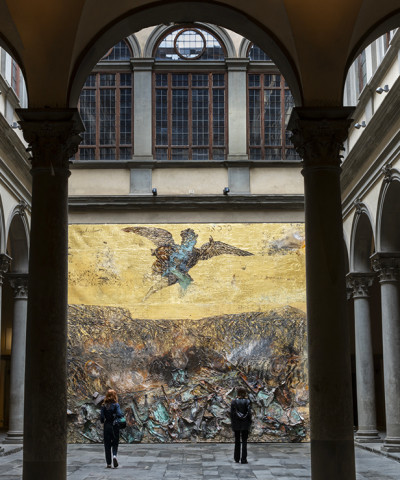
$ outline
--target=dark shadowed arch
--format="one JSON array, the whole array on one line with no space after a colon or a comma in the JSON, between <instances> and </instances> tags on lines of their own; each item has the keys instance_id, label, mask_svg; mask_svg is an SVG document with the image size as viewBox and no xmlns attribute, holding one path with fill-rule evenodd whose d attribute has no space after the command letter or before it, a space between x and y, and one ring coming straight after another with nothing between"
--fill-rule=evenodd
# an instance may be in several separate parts
<instances>
[{"instance_id":1,"label":"dark shadowed arch","mask_svg":"<svg viewBox=\"0 0 400 480\"><path fill-rule=\"evenodd\" d=\"M29 246L28 237L29 239L28 230L28 225L22 206L17 206L14 210L11 216L9 224L8 233L7 250L10 257L12 258L10 271L13 273L28 273L28 267Z\"/></svg>"},{"instance_id":2,"label":"dark shadowed arch","mask_svg":"<svg viewBox=\"0 0 400 480\"><path fill-rule=\"evenodd\" d=\"M400 229L398 224L400 216L400 172L394 169L386 168L384 181L382 185L378 201L377 224L376 238L377 240L377 251L386 252L400 252Z\"/></svg>"}]
</instances>

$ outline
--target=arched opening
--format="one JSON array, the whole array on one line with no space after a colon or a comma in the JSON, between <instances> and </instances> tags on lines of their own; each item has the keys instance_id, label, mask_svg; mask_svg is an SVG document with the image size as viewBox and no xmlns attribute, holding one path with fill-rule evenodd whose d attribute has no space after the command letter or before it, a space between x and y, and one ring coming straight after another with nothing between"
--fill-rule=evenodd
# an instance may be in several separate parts
<instances>
[{"instance_id":1,"label":"arched opening","mask_svg":"<svg viewBox=\"0 0 400 480\"><path fill-rule=\"evenodd\" d=\"M15 322L16 311L15 307L16 289L20 284L15 285L14 280L20 278L21 274L26 277L28 270L28 237L26 220L23 213L23 209L17 208L12 217L8 230L6 254L7 266L2 285L1 312L1 366L0 401L0 428L8 430L13 422L10 418L10 412L15 411L16 403L18 403L21 411L23 404L23 398L16 398L14 394L14 388L13 384L18 383L23 386L23 376L25 355L24 346L18 345L17 338L25 336L25 332L16 332L15 328L21 329L21 322ZM26 329L26 315L22 323L22 328ZM19 376L17 382L15 376ZM17 440L21 442L21 437Z\"/></svg>"},{"instance_id":2,"label":"arched opening","mask_svg":"<svg viewBox=\"0 0 400 480\"><path fill-rule=\"evenodd\" d=\"M232 8L210 2L205 9L205 2L176 2L131 12L111 25L89 45L76 64L70 88L69 105L75 107L78 101L80 90L91 70L106 51L118 42L122 38L127 37L133 32L138 31L146 27L162 24L190 24L194 21L220 25L238 33L252 41L270 56L284 76L293 93L297 105L301 105L301 96L298 75L288 54L283 46L278 43L273 34L262 29L257 21L246 17L238 11ZM188 23L188 17L191 19Z\"/></svg>"},{"instance_id":3,"label":"arched opening","mask_svg":"<svg viewBox=\"0 0 400 480\"><path fill-rule=\"evenodd\" d=\"M373 369L373 375L375 400L376 428L380 431L384 431L386 422L385 417L385 394L383 378L383 354L382 331L381 300L379 278L374 276L367 291L367 296L369 304L370 328L370 337L372 341ZM376 252L375 243L375 238L370 213L364 204L358 204L357 211L353 222L351 252L352 272L363 274L371 275L373 272L371 264L371 256ZM352 357L352 370L354 381L356 372L355 367L357 359ZM353 382L353 400L357 398L357 381ZM355 425L358 426L357 417L355 415ZM353 307L353 322L354 320L354 309Z\"/></svg>"}]
</instances>

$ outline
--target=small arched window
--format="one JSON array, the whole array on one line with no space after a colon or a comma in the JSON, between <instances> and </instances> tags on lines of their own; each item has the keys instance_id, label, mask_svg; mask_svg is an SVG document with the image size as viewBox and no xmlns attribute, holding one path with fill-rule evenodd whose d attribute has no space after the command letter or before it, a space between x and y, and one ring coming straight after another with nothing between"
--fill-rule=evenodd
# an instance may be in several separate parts
<instances>
[{"instance_id":1,"label":"small arched window","mask_svg":"<svg viewBox=\"0 0 400 480\"><path fill-rule=\"evenodd\" d=\"M129 60L132 56L131 50L127 44L124 40L122 40L108 51L101 60L102 62L105 61L124 61Z\"/></svg>"},{"instance_id":2,"label":"small arched window","mask_svg":"<svg viewBox=\"0 0 400 480\"><path fill-rule=\"evenodd\" d=\"M272 61L271 59L261 48L254 44L252 44L248 52L248 56L251 61Z\"/></svg>"},{"instance_id":3,"label":"small arched window","mask_svg":"<svg viewBox=\"0 0 400 480\"><path fill-rule=\"evenodd\" d=\"M225 52L221 44L216 37L206 30L195 27L188 27L175 30L167 34L161 41L156 49L155 56L155 60L190 60L213 61L223 61L225 58Z\"/></svg>"}]
</instances>

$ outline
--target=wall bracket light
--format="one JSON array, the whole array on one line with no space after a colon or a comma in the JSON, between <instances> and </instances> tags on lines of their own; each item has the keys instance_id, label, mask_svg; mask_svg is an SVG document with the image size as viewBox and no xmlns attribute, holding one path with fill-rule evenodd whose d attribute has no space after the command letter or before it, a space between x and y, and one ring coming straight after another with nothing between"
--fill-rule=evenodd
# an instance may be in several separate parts
<instances>
[{"instance_id":1,"label":"wall bracket light","mask_svg":"<svg viewBox=\"0 0 400 480\"><path fill-rule=\"evenodd\" d=\"M228 194L230 191L229 187L225 187L223 190L223 194L225 195L229 195Z\"/></svg>"},{"instance_id":2,"label":"wall bracket light","mask_svg":"<svg viewBox=\"0 0 400 480\"><path fill-rule=\"evenodd\" d=\"M358 122L354 124L354 128L358 129L363 128L367 127L366 126L366 122L364 121L360 122L362 123L358 123Z\"/></svg>"},{"instance_id":3,"label":"wall bracket light","mask_svg":"<svg viewBox=\"0 0 400 480\"><path fill-rule=\"evenodd\" d=\"M376 91L378 94L382 94L384 91L385 93L389 92L389 87L386 83L386 85L383 86L385 87L378 87L376 90Z\"/></svg>"},{"instance_id":4,"label":"wall bracket light","mask_svg":"<svg viewBox=\"0 0 400 480\"><path fill-rule=\"evenodd\" d=\"M157 188L152 188L152 192L153 196L157 196L158 192L157 194Z\"/></svg>"}]
</instances>

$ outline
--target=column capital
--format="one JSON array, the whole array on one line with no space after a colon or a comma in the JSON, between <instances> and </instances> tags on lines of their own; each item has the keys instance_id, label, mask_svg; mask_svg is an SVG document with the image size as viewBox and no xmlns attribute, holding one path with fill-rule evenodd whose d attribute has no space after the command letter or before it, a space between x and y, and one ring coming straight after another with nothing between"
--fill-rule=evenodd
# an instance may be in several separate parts
<instances>
[{"instance_id":1,"label":"column capital","mask_svg":"<svg viewBox=\"0 0 400 480\"><path fill-rule=\"evenodd\" d=\"M22 128L24 137L29 145L28 150L32 152L32 173L38 171L50 173L51 176L68 171L69 160L76 152L81 141L80 132L85 130L77 109L17 109L16 112L21 120L19 122Z\"/></svg>"},{"instance_id":2,"label":"column capital","mask_svg":"<svg viewBox=\"0 0 400 480\"><path fill-rule=\"evenodd\" d=\"M296 150L302 158L305 167L340 167L341 159L340 152L344 149L343 144L348 135L348 130L352 122L351 116L354 111L354 107L294 107L289 121L288 128L293 133L291 140L294 145Z\"/></svg>"},{"instance_id":3,"label":"column capital","mask_svg":"<svg viewBox=\"0 0 400 480\"><path fill-rule=\"evenodd\" d=\"M371 287L376 276L376 274L372 272L367 273L361 272L351 272L346 275L346 281L347 287L351 288L353 298L369 298L369 287Z\"/></svg>"},{"instance_id":4,"label":"column capital","mask_svg":"<svg viewBox=\"0 0 400 480\"><path fill-rule=\"evenodd\" d=\"M379 278L381 283L390 282L398 282L400 277L400 252L376 252L370 257L373 270L378 273Z\"/></svg>"},{"instance_id":5,"label":"column capital","mask_svg":"<svg viewBox=\"0 0 400 480\"><path fill-rule=\"evenodd\" d=\"M8 272L12 258L8 255L6 253L2 253L1 255L0 253L0 287L3 283L3 280L6 273Z\"/></svg>"},{"instance_id":6,"label":"column capital","mask_svg":"<svg viewBox=\"0 0 400 480\"><path fill-rule=\"evenodd\" d=\"M7 276L9 282L14 291L14 299L28 299L28 273L9 273Z\"/></svg>"}]
</instances>

